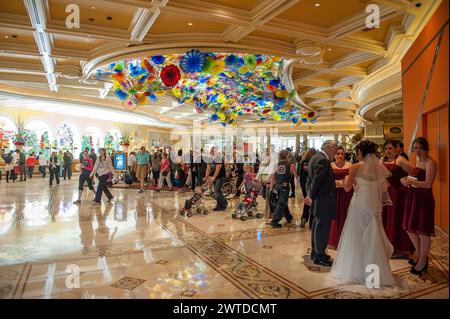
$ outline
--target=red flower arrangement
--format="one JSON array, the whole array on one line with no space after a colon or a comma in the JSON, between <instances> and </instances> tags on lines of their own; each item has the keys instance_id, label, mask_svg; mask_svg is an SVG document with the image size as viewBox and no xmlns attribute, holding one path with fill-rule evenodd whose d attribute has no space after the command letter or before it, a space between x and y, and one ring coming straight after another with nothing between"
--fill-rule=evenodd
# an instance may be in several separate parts
<instances>
[{"instance_id":1,"label":"red flower arrangement","mask_svg":"<svg viewBox=\"0 0 450 319\"><path fill-rule=\"evenodd\" d=\"M178 82L180 80L181 76L179 68L175 65L171 64L173 65L168 65L164 67L161 71L160 76L163 82L167 87L171 87L175 86Z\"/></svg>"}]
</instances>

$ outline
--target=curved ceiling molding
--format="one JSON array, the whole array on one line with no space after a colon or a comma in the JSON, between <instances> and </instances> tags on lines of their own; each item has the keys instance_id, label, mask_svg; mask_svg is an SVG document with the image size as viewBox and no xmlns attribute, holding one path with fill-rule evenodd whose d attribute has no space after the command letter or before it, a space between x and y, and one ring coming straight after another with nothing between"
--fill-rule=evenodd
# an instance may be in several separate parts
<instances>
[{"instance_id":1,"label":"curved ceiling molding","mask_svg":"<svg viewBox=\"0 0 450 319\"><path fill-rule=\"evenodd\" d=\"M286 87L287 90L290 91L295 90L295 95L293 99L293 102L297 104L301 107L311 111L313 111L312 109L307 107L307 106L298 94L292 75L294 64L298 61L295 59L290 59L285 61L283 69L283 74L282 81Z\"/></svg>"},{"instance_id":2,"label":"curved ceiling molding","mask_svg":"<svg viewBox=\"0 0 450 319\"><path fill-rule=\"evenodd\" d=\"M391 107L395 106L402 97L402 92L400 88L387 94L382 95L359 108L358 114L366 120L373 122L380 120L379 117L382 112Z\"/></svg>"},{"instance_id":3,"label":"curved ceiling molding","mask_svg":"<svg viewBox=\"0 0 450 319\"><path fill-rule=\"evenodd\" d=\"M391 93L392 95L399 91L401 95L401 67L400 63L393 63L374 72L356 85L355 86L352 92L352 99L361 106L358 110L358 114L365 119L370 121L372 119L366 118L366 114L371 110L381 104L376 102L379 101L384 100L384 97L389 97Z\"/></svg>"},{"instance_id":4,"label":"curved ceiling molding","mask_svg":"<svg viewBox=\"0 0 450 319\"><path fill-rule=\"evenodd\" d=\"M82 65L83 73L84 77L90 77L93 72L97 69L119 60L138 58L144 56L171 54L178 54L185 53L187 49L195 49L212 52L237 53L248 53L286 56L285 52L278 52L268 48L261 47L261 43L252 45L245 45L237 43L203 42L199 41L183 42L149 44L129 47L120 49L107 53L96 56ZM289 56L295 56L291 51Z\"/></svg>"}]
</instances>

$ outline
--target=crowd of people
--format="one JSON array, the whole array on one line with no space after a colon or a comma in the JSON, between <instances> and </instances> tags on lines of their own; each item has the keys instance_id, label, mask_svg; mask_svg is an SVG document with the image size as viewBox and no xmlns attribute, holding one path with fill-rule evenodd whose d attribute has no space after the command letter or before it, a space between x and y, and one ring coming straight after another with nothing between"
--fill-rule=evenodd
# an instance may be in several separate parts
<instances>
[{"instance_id":1,"label":"crowd of people","mask_svg":"<svg viewBox=\"0 0 450 319\"><path fill-rule=\"evenodd\" d=\"M66 151L52 152L49 158L45 156L44 152L40 152L36 156L35 152L31 152L28 156L24 150L11 150L8 152L3 149L0 149L0 181L3 176L3 172L5 172L6 182L22 182L32 178L36 167L43 178L47 177L47 170L51 177L50 180L50 184L52 184L52 180L56 179L59 185L59 177L70 180L72 176L72 170L73 156L70 151Z\"/></svg>"},{"instance_id":2,"label":"crowd of people","mask_svg":"<svg viewBox=\"0 0 450 319\"><path fill-rule=\"evenodd\" d=\"M368 229L372 231L370 242L372 252L395 258L407 258L412 267L411 273L422 274L428 267L428 255L434 230L434 201L431 189L436 175L436 162L428 155L429 145L425 138L420 137L414 140L415 163L410 162L400 141L386 140L381 155L376 144L366 140L361 141L351 154L334 141L326 141L320 150L311 148L294 152L289 148L276 152L273 145L252 159L235 150L232 154L221 153L214 146L207 152L203 149L187 151L160 148L150 152L143 147L128 154L126 179L139 185L139 194L150 188L158 192L162 190L189 189L198 197L202 186L208 185L213 189L216 203L214 211L225 211L229 204L222 191L227 176L233 175L237 190L235 197L240 197L244 191L244 205L250 205L260 191L264 198L269 194L276 194L270 225L275 228L283 227L280 221L292 222L293 216L289 208L289 198L296 198L295 185L300 185L304 201L299 227L311 229L311 260L316 264L328 267L333 265L333 273L338 277L350 280L361 280L363 271L354 267L347 269L349 260L356 258L362 263L367 253L364 247L366 238L358 237ZM39 166L40 175L45 178L48 169L50 186L55 179L59 185L61 176L70 180L72 176L73 155L69 152L53 152L48 159L42 154L25 156L24 152L18 150L2 154L0 162L0 176L5 172L7 182L32 178L35 166ZM81 172L79 176L78 197L74 204L80 204L85 184L94 195L94 205L100 205L103 192L111 203L114 197L108 188L116 172L114 165L114 152L108 156L104 148L100 148L98 156L93 149L86 148L79 155ZM325 252L327 246L338 250L335 264ZM385 264L385 283L393 283ZM99 182L95 190L95 178Z\"/></svg>"}]
</instances>

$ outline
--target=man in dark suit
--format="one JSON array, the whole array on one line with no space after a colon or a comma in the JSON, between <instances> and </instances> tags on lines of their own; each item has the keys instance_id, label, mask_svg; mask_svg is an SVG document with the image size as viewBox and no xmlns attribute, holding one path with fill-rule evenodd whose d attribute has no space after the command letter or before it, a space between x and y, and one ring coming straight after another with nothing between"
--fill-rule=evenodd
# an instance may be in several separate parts
<instances>
[{"instance_id":1,"label":"man in dark suit","mask_svg":"<svg viewBox=\"0 0 450 319\"><path fill-rule=\"evenodd\" d=\"M333 160L337 149L337 142L332 140L327 140L322 144L321 151L315 154L311 159L309 163L307 180L306 185L307 196L304 202L311 207L311 213L313 217L313 222L311 234L311 240L312 244L311 257L315 264L329 267L333 264L330 258L325 252L327 246L332 219L336 218L336 189L334 176L330 161Z\"/></svg>"}]
</instances>

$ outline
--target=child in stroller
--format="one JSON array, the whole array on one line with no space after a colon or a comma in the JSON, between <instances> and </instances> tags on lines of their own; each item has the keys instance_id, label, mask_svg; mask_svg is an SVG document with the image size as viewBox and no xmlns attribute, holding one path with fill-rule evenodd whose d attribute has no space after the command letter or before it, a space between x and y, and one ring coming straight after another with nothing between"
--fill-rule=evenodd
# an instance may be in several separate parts
<instances>
[{"instance_id":1,"label":"child in stroller","mask_svg":"<svg viewBox=\"0 0 450 319\"><path fill-rule=\"evenodd\" d=\"M197 186L194 190L194 193L191 198L186 200L184 208L180 211L180 215L184 216L185 215L189 217L191 217L195 211L196 214L202 214L206 215L209 213L204 206L203 195L203 190L201 186Z\"/></svg>"},{"instance_id":2,"label":"child in stroller","mask_svg":"<svg viewBox=\"0 0 450 319\"><path fill-rule=\"evenodd\" d=\"M258 203L256 201L258 195L263 185L255 180L255 174L253 173L253 169L251 165L246 165L245 168L246 173L244 174L244 178L242 183L240 187L244 186L245 192L244 198L242 202L238 204L237 208L233 214L232 213L232 218L236 219L239 218L243 221L247 220L249 216L250 217L262 218L264 214L257 212L256 208Z\"/></svg>"}]
</instances>

